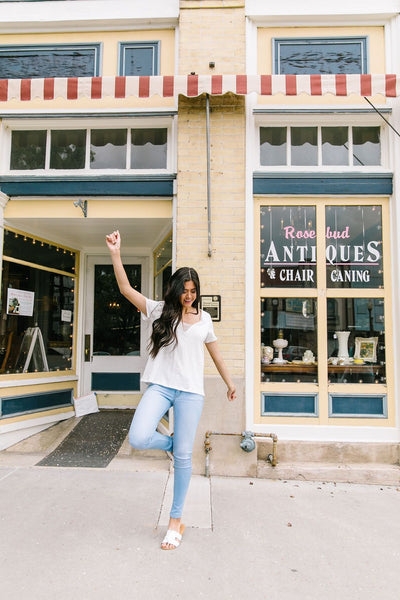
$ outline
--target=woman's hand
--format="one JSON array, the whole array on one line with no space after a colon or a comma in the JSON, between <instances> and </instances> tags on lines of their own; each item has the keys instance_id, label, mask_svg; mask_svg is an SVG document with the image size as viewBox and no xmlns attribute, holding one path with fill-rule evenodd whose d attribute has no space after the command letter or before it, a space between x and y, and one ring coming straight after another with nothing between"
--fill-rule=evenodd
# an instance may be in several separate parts
<instances>
[{"instance_id":1,"label":"woman's hand","mask_svg":"<svg viewBox=\"0 0 400 600\"><path fill-rule=\"evenodd\" d=\"M116 250L120 250L121 244L121 239L119 231L117 230L110 234L106 235L106 243L108 248L110 252L112 252Z\"/></svg>"},{"instance_id":2,"label":"woman's hand","mask_svg":"<svg viewBox=\"0 0 400 600\"><path fill-rule=\"evenodd\" d=\"M228 388L227 393L227 397L229 401L232 401L236 399L236 387L233 385L232 385Z\"/></svg>"}]
</instances>

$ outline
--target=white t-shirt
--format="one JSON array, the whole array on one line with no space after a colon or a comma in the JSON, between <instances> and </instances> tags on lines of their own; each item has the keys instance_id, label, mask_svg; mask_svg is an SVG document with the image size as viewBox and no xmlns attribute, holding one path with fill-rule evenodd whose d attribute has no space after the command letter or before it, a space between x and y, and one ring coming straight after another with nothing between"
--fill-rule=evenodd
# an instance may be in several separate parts
<instances>
[{"instance_id":1,"label":"white t-shirt","mask_svg":"<svg viewBox=\"0 0 400 600\"><path fill-rule=\"evenodd\" d=\"M204 343L209 343L217 340L209 313L200 310L201 317L199 321L191 325L185 324L181 321L177 328L177 343L161 348L155 358L149 357L141 380L146 383L155 383L171 388L204 395ZM165 303L146 299L146 315L142 314L142 318L152 322L160 317Z\"/></svg>"}]
</instances>

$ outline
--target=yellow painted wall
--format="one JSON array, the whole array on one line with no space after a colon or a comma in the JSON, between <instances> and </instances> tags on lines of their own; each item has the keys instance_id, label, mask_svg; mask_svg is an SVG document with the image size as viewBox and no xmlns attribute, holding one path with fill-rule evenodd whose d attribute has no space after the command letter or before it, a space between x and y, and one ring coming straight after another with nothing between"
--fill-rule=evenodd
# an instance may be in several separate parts
<instances>
[{"instance_id":1,"label":"yellow painted wall","mask_svg":"<svg viewBox=\"0 0 400 600\"><path fill-rule=\"evenodd\" d=\"M368 69L371 74L378 74L386 72L384 26L374 26L368 27L293 27L259 28L257 39L257 69L259 74L273 74L273 38L294 38L335 37L368 36ZM286 97L281 94L270 97L258 97L258 103L263 104L302 105L306 104L333 105L366 104L365 100L360 96L340 97L329 95L317 97L311 97L305 94L294 97ZM377 96L371 100L375 103L380 104L385 103L385 97Z\"/></svg>"}]
</instances>

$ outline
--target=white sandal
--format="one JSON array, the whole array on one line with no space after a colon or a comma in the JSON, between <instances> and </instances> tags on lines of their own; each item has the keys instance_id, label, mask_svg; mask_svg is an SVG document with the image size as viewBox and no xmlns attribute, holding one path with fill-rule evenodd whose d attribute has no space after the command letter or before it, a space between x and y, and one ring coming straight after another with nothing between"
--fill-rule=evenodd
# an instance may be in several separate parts
<instances>
[{"instance_id":1,"label":"white sandal","mask_svg":"<svg viewBox=\"0 0 400 600\"><path fill-rule=\"evenodd\" d=\"M180 545L182 538L183 533L185 529L185 525L181 524L179 532L172 530L168 530L161 544L161 549L165 550L169 550L176 549ZM173 546L173 548L162 548L166 544Z\"/></svg>"}]
</instances>

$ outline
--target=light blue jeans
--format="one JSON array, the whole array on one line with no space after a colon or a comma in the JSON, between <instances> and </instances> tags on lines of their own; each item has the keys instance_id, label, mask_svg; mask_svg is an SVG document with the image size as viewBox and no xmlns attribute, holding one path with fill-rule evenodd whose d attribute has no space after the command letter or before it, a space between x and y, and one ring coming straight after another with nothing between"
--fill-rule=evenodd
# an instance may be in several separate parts
<instances>
[{"instance_id":1,"label":"light blue jeans","mask_svg":"<svg viewBox=\"0 0 400 600\"><path fill-rule=\"evenodd\" d=\"M144 394L136 410L129 432L129 442L135 449L158 449L173 452L174 460L174 489L173 502L170 514L171 518L178 518L182 516L183 507L190 481L192 469L192 450L196 432L203 406L203 395L178 390L155 384L150 384ZM174 411L174 433L173 437L162 434L156 431L159 421L172 406Z\"/></svg>"}]
</instances>

